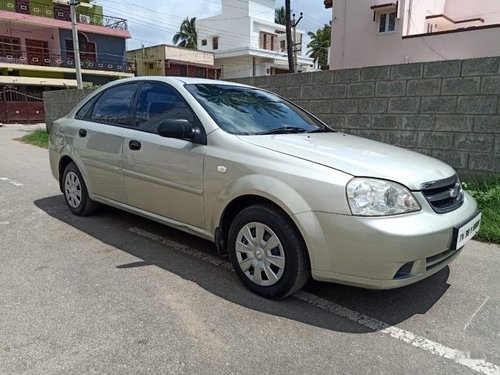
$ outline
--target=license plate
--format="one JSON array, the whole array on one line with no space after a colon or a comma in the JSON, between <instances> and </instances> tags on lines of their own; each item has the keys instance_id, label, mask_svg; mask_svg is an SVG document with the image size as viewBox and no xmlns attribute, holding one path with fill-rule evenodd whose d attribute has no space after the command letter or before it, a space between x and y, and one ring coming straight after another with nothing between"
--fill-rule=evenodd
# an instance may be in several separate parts
<instances>
[{"instance_id":1,"label":"license plate","mask_svg":"<svg viewBox=\"0 0 500 375\"><path fill-rule=\"evenodd\" d=\"M481 213L480 213L465 224L457 228L454 228L454 233L453 238L454 240L452 244L452 250L457 250L464 246L468 241L472 239L475 234L479 231L481 219Z\"/></svg>"}]
</instances>

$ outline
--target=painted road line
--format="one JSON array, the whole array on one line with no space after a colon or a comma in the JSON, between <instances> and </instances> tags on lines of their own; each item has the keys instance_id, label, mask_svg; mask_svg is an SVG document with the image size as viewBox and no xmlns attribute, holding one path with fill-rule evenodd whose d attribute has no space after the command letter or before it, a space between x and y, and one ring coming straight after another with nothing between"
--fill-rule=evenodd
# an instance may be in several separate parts
<instances>
[{"instance_id":1,"label":"painted road line","mask_svg":"<svg viewBox=\"0 0 500 375\"><path fill-rule=\"evenodd\" d=\"M8 183L12 185L17 187L21 187L25 185L21 183L11 179L7 177L0 177L0 181L3 181Z\"/></svg>"},{"instance_id":2,"label":"painted road line","mask_svg":"<svg viewBox=\"0 0 500 375\"><path fill-rule=\"evenodd\" d=\"M421 336L416 335L410 332L388 324L379 320L337 304L304 291L300 291L293 296L322 310L327 311L375 331L380 332L424 350L436 355L449 359L482 374L489 375L500 375L500 367L481 359L471 359L469 354L455 349L450 348Z\"/></svg>"},{"instance_id":3,"label":"painted road line","mask_svg":"<svg viewBox=\"0 0 500 375\"><path fill-rule=\"evenodd\" d=\"M350 309L302 290L292 296L315 307L321 309L370 329L399 340L438 356L451 360L476 372L486 375L500 375L500 367L483 359L471 359L469 354L446 346L384 322L380 320ZM225 269L233 271L229 263L223 259L212 255L206 254L174 241L170 240L158 235L148 232L136 227L128 228L128 231L174 249L175 250L187 255L193 256L206 262Z\"/></svg>"},{"instance_id":4,"label":"painted road line","mask_svg":"<svg viewBox=\"0 0 500 375\"><path fill-rule=\"evenodd\" d=\"M226 260L219 257L213 256L209 254L205 254L201 252L179 243L162 237L158 235L142 230L139 228L134 227L127 230L131 232L146 238L148 238L163 245L168 246L172 248L177 251L187 255L195 257L213 265L220 267L227 270L232 270L231 265Z\"/></svg>"}]
</instances>

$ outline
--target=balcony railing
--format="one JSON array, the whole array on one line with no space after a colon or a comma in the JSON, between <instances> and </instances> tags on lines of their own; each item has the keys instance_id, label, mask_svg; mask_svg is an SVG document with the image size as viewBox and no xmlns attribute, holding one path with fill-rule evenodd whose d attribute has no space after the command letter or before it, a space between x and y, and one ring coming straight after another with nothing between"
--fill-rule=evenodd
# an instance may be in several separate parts
<instances>
[{"instance_id":1,"label":"balcony railing","mask_svg":"<svg viewBox=\"0 0 500 375\"><path fill-rule=\"evenodd\" d=\"M16 55L0 55L0 63L5 63L54 67L71 68L75 68L75 62L73 58L66 58L63 56L54 54L32 53L27 54L24 50L21 54ZM121 61L118 59L102 59L98 58L94 60L88 60L82 59L81 66L83 69L104 71L110 71L131 73L135 70L133 64L125 61L126 60Z\"/></svg>"},{"instance_id":2,"label":"balcony railing","mask_svg":"<svg viewBox=\"0 0 500 375\"><path fill-rule=\"evenodd\" d=\"M70 8L69 5L59 4L48 5L26 0L0 0L0 10L4 10L44 17L52 18L71 22ZM128 30L127 20L126 19L92 13L84 13L77 11L77 22L79 23L105 27L106 28L122 30Z\"/></svg>"}]
</instances>

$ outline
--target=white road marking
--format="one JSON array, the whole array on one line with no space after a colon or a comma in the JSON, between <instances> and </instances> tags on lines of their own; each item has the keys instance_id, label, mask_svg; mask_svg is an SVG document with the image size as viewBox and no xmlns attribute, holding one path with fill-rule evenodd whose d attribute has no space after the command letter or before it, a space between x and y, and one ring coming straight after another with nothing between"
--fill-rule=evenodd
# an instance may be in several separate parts
<instances>
[{"instance_id":1,"label":"white road marking","mask_svg":"<svg viewBox=\"0 0 500 375\"><path fill-rule=\"evenodd\" d=\"M470 358L470 354L446 346L384 322L309 293L304 291L300 291L292 296L313 306L329 312L363 326L375 332L379 332L414 346L435 355L451 360L476 372L486 375L500 375L500 367L483 359L478 359ZM233 272L231 265L223 259L211 255L205 254L189 247L155 234L148 232L136 227L128 228L128 231L172 248L184 254L193 256L206 262ZM477 313L486 302L485 300L473 316Z\"/></svg>"},{"instance_id":2,"label":"white road marking","mask_svg":"<svg viewBox=\"0 0 500 375\"><path fill-rule=\"evenodd\" d=\"M424 350L436 355L452 360L477 372L487 375L500 375L500 367L481 359L476 359L470 358L470 354L454 349L450 348L421 336L416 335L413 333L388 324L379 320L324 299L303 291L300 291L293 296L299 299L321 309L325 310L375 331L380 332Z\"/></svg>"},{"instance_id":3,"label":"white road marking","mask_svg":"<svg viewBox=\"0 0 500 375\"><path fill-rule=\"evenodd\" d=\"M489 296L486 296L485 300L483 302L479 307L474 313L468 321L466 325L464 326L463 331L465 331L473 320L474 318L481 309L487 302L489 300Z\"/></svg>"},{"instance_id":4,"label":"white road marking","mask_svg":"<svg viewBox=\"0 0 500 375\"><path fill-rule=\"evenodd\" d=\"M0 180L11 184L12 185L16 186L17 187L21 187L25 185L21 183L11 179L7 177L0 177Z\"/></svg>"},{"instance_id":5,"label":"white road marking","mask_svg":"<svg viewBox=\"0 0 500 375\"><path fill-rule=\"evenodd\" d=\"M162 237L158 235L148 232L136 227L127 229L131 232L150 239L163 245L171 247L176 250L184 254L195 257L213 265L223 268L227 270L232 270L231 265L225 260L219 257L213 256L209 254L205 254L201 252L179 243Z\"/></svg>"}]
</instances>

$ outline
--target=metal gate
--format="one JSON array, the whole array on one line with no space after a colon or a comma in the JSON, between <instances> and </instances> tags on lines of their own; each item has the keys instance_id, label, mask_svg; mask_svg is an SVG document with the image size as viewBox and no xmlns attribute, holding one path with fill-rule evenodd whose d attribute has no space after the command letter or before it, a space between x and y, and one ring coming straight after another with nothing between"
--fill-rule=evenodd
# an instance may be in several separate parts
<instances>
[{"instance_id":1,"label":"metal gate","mask_svg":"<svg viewBox=\"0 0 500 375\"><path fill-rule=\"evenodd\" d=\"M31 123L44 122L45 118L43 100L42 94L37 92L29 93L26 88L24 92L13 86L0 86L0 122L5 123Z\"/></svg>"}]
</instances>

